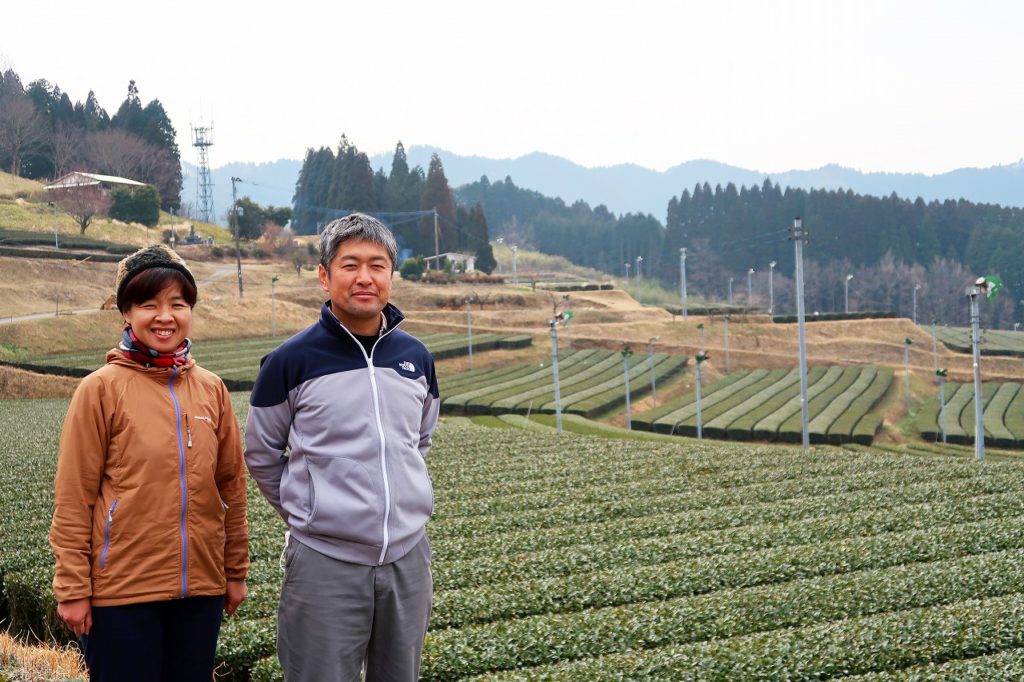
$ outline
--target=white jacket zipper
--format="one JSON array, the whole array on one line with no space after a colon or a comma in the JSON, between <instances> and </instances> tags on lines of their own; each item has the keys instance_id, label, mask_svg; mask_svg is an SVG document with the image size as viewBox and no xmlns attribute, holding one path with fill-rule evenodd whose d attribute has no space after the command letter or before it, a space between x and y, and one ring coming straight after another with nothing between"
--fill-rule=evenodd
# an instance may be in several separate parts
<instances>
[{"instance_id":1,"label":"white jacket zipper","mask_svg":"<svg viewBox=\"0 0 1024 682\"><path fill-rule=\"evenodd\" d=\"M381 416L381 408L375 370L372 360L373 351L377 342L391 331L390 327L380 335L371 348L370 355L367 354L361 342L342 324L335 318L341 328L346 331L355 343L367 362L374 404L374 409L380 441L379 453L384 491L384 511L382 545L381 551L378 559L378 565L383 565L389 545L389 533L388 528L390 513L390 487L387 471L386 448L386 440L384 428Z\"/></svg>"}]
</instances>

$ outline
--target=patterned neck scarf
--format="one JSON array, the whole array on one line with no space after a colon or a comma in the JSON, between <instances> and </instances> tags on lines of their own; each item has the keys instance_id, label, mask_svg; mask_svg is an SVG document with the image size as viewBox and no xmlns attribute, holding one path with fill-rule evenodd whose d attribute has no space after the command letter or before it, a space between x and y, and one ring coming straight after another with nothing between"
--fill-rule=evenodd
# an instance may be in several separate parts
<instances>
[{"instance_id":1,"label":"patterned neck scarf","mask_svg":"<svg viewBox=\"0 0 1024 682\"><path fill-rule=\"evenodd\" d=\"M181 366L187 363L190 357L191 340L187 339L174 351L169 353L164 353L148 348L134 334L130 326L126 325L123 331L122 337L118 347L128 357L134 361L145 366L164 367Z\"/></svg>"}]
</instances>

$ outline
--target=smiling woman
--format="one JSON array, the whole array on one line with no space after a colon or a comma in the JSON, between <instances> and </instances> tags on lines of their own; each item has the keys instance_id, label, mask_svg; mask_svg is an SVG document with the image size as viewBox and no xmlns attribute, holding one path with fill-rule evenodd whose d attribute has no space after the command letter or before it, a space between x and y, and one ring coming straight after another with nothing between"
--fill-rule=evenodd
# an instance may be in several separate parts
<instances>
[{"instance_id":1,"label":"smiling woman","mask_svg":"<svg viewBox=\"0 0 1024 682\"><path fill-rule=\"evenodd\" d=\"M189 330L197 293L195 279L180 257L164 245L139 250L119 263L116 285L117 305L126 322L119 347L108 352L105 365L82 380L73 397L61 432L50 540L57 561L53 586L60 616L80 640L92 680L210 680L222 611L232 613L245 598L248 566L245 478L239 429L226 388L217 376L197 366L190 354ZM161 656L162 650L188 651L188 655Z\"/></svg>"}]
</instances>

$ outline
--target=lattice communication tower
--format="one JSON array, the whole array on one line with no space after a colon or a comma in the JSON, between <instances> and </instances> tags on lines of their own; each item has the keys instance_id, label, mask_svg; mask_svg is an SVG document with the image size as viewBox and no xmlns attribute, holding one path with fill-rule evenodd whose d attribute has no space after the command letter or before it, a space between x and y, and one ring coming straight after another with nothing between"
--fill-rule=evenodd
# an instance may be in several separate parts
<instances>
[{"instance_id":1,"label":"lattice communication tower","mask_svg":"<svg viewBox=\"0 0 1024 682\"><path fill-rule=\"evenodd\" d=\"M213 145L213 127L211 122L211 126L191 126L193 145L198 150L197 207L198 218L204 222L213 223L215 218L213 198L213 186L208 157L208 148Z\"/></svg>"}]
</instances>

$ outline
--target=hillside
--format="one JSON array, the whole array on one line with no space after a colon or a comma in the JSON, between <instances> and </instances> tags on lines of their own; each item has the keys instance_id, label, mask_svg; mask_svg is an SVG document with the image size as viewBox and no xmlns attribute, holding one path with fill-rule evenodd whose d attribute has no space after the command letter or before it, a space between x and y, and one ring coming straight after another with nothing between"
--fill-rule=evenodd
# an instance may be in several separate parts
<instances>
[{"instance_id":1,"label":"hillside","mask_svg":"<svg viewBox=\"0 0 1024 682\"><path fill-rule=\"evenodd\" d=\"M559 329L559 350L587 348L618 352L626 344L645 357L649 338L657 337L656 352L692 358L703 346L711 355L702 372L706 384L739 370L783 370L797 366L796 325L773 323L766 315L731 315L727 352L723 317L691 315L687 322L656 305L642 305L617 282L559 258L520 249L517 258L518 287L511 282L511 250L498 244L495 251L505 285L426 284L395 279L392 299L409 317L405 327L414 334L466 333L466 299L476 300L471 309L474 335L531 335L534 343L529 349L480 352L474 359L473 370L483 370L523 363L542 365L550 361L550 333L547 320L558 305L573 310L572 323ZM99 311L99 306L110 294L116 264L0 257L0 318L0 362L19 362L51 354L85 352L101 357L119 333L120 317L115 311ZM248 260L243 263L245 297L239 301L233 261L199 259L208 257L209 247L180 248L196 274L200 293L192 336L200 349L204 340L268 337L271 331L271 278L280 276L273 293L277 334L283 338L315 321L324 296L313 271L296 274L290 263ZM809 366L888 366L897 373L893 386L878 409L885 413L887 437L901 442L914 430L902 399L904 339L911 338L911 390L915 406L934 396L932 344L929 331L904 318L813 323L807 329ZM0 397L65 397L74 380L7 371L0 378ZM1020 381L1024 376L1024 357L984 357L983 370L986 381ZM949 381L970 381L971 357L938 345L938 364L949 369ZM658 398L665 401L693 394L692 366L658 386ZM612 290L559 292L541 288L547 280L615 282ZM442 382L471 367L464 355L437 362ZM640 396L632 407L637 414L656 406L651 397ZM619 427L627 425L623 411L602 417ZM653 292L629 282L630 289L652 300ZM38 318L10 323L11 318L36 313ZM130 238L111 231L113 238Z\"/></svg>"},{"instance_id":2,"label":"hillside","mask_svg":"<svg viewBox=\"0 0 1024 682\"><path fill-rule=\"evenodd\" d=\"M7 200L14 199L18 194L25 195L43 190L43 183L15 176L0 170L0 199Z\"/></svg>"},{"instance_id":3,"label":"hillside","mask_svg":"<svg viewBox=\"0 0 1024 682\"><path fill-rule=\"evenodd\" d=\"M52 206L48 205L43 183L17 177L0 171L0 230L13 230L39 232L54 235L54 216ZM204 236L212 236L217 243L226 244L231 243L231 234L225 227L184 219L161 211L160 224L155 228L98 217L88 228L84 236L97 240L141 246L154 243L162 238L162 231L173 228L181 238L188 234L190 225L195 225L196 232ZM58 235L78 236L81 232L72 218L62 211L58 211L56 222Z\"/></svg>"}]
</instances>

